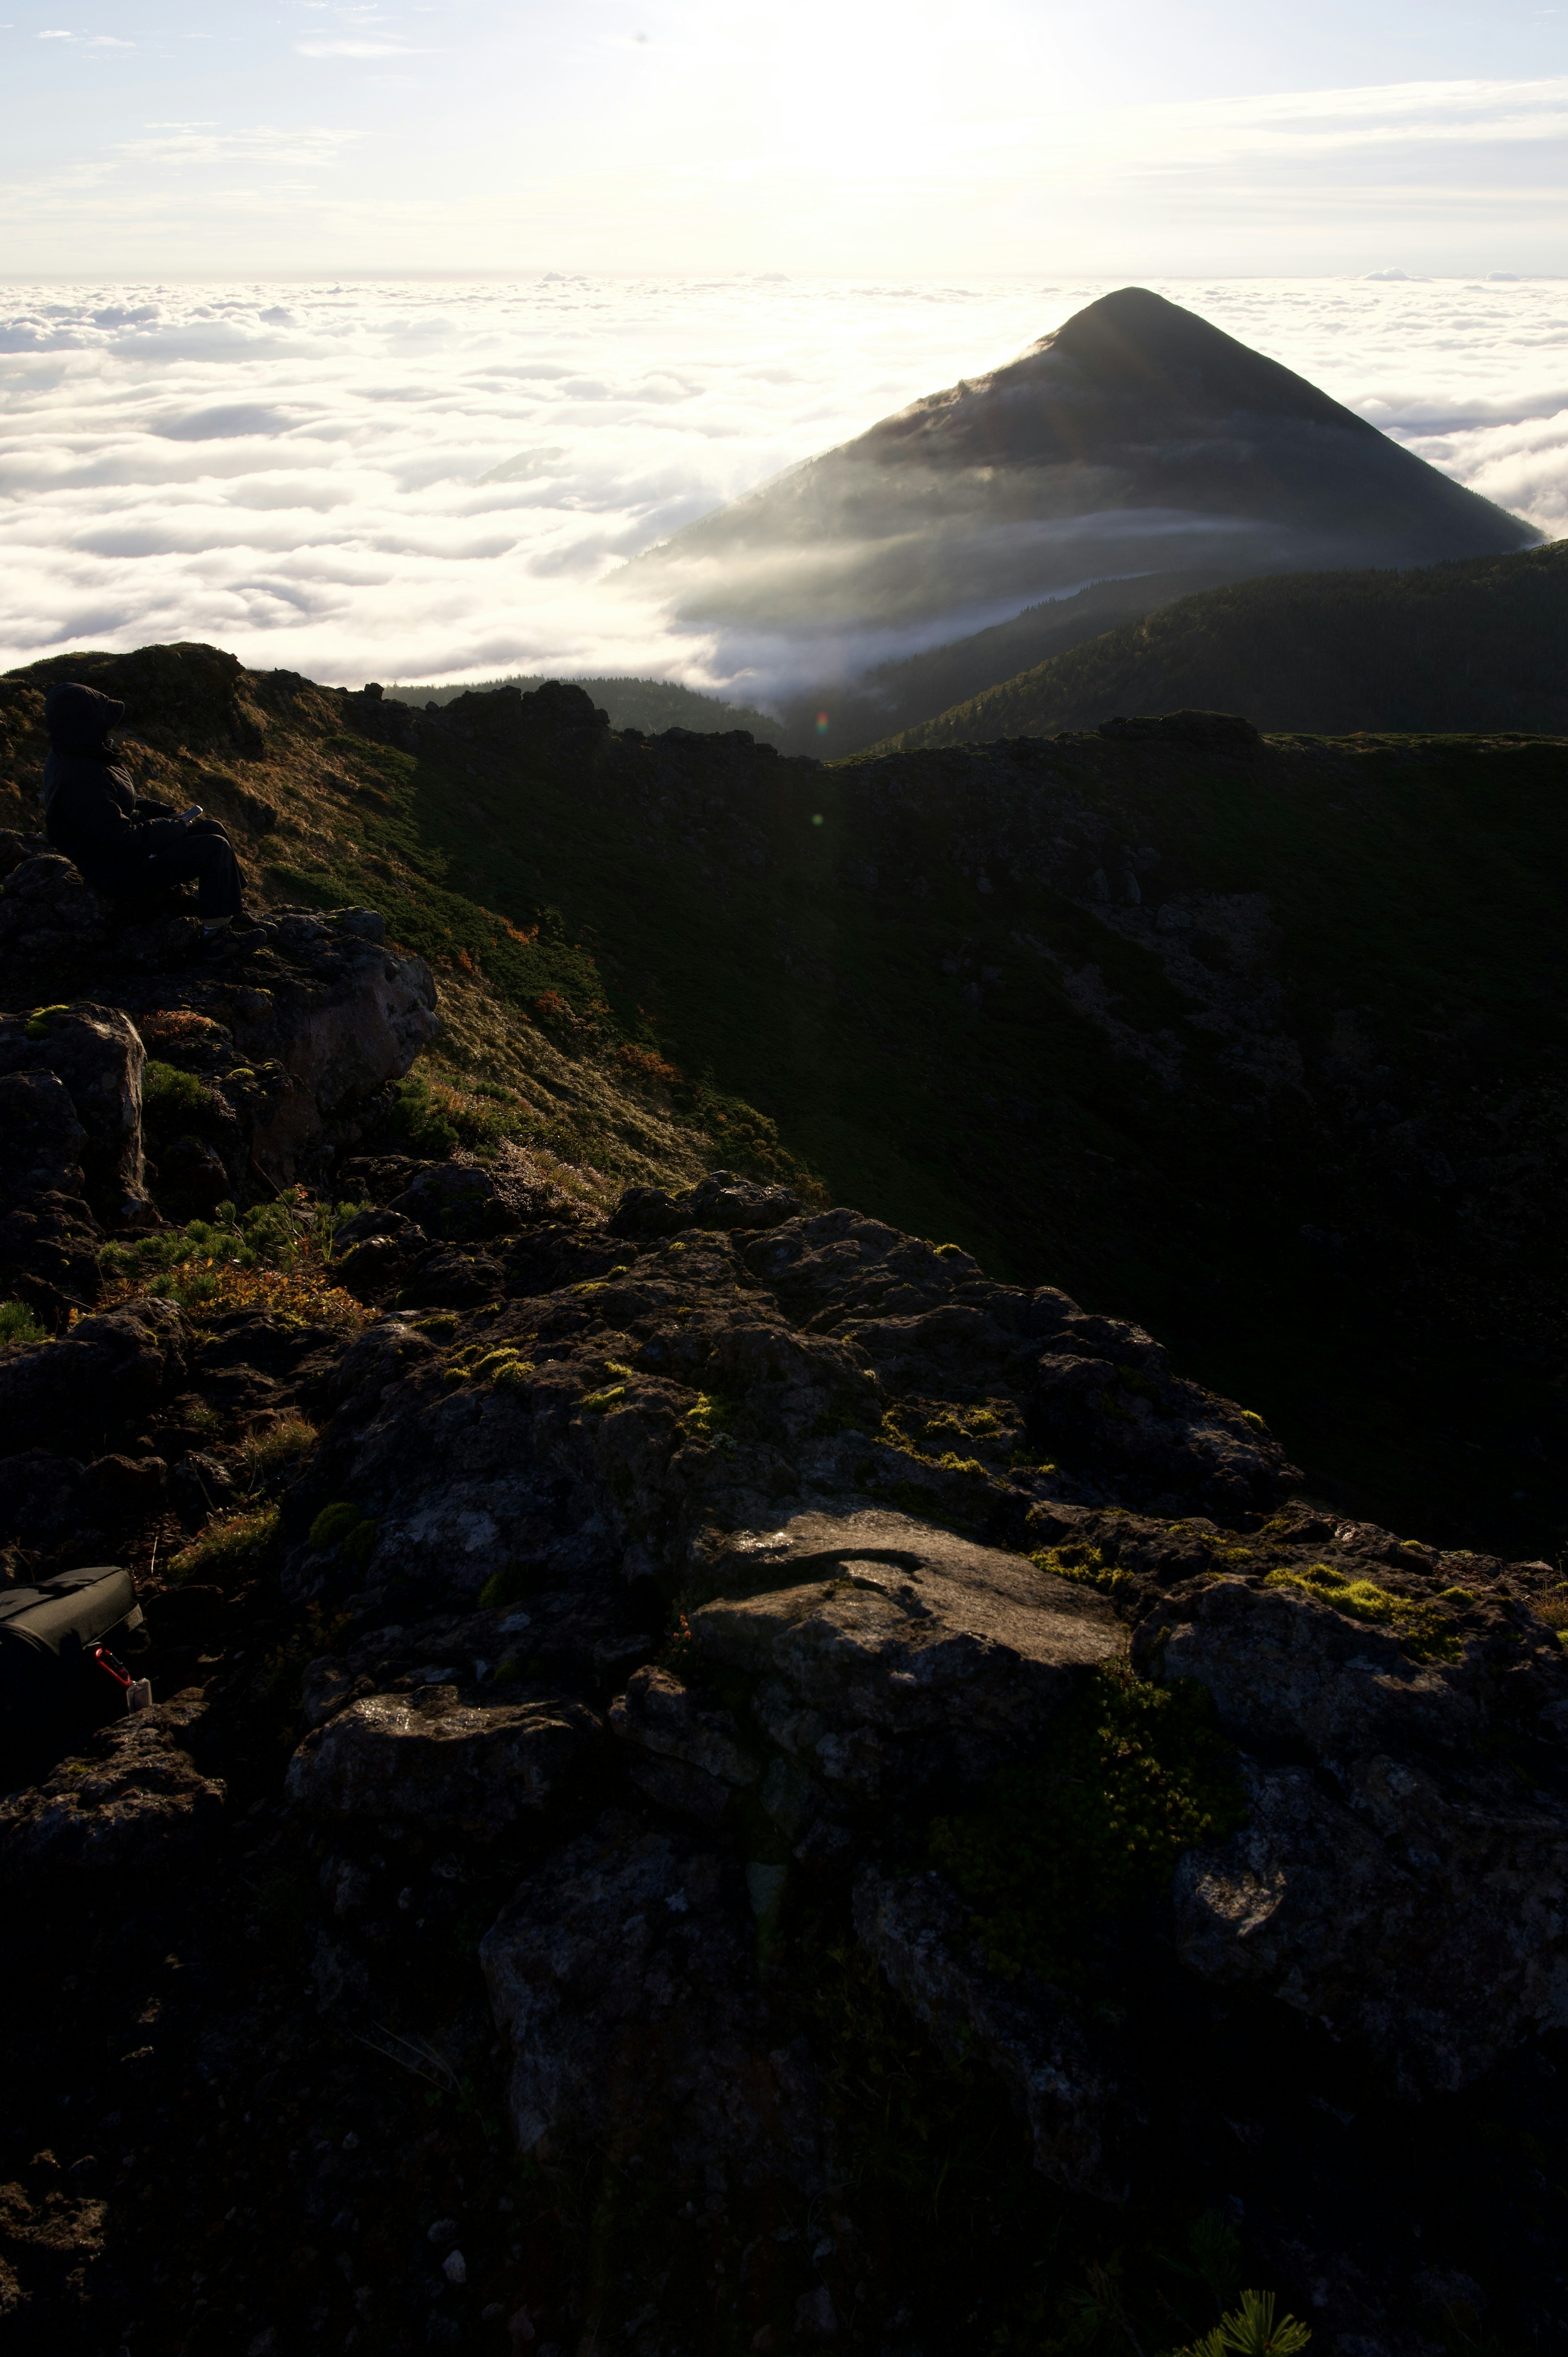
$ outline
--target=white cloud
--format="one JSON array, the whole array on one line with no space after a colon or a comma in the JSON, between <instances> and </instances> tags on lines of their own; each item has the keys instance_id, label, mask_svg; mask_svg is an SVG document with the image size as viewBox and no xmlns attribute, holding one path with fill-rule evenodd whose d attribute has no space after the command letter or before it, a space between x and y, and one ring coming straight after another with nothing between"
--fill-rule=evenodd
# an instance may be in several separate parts
<instances>
[{"instance_id":1,"label":"white cloud","mask_svg":"<svg viewBox=\"0 0 1568 2357\"><path fill-rule=\"evenodd\" d=\"M624 559L713 506L926 393L1007 358L1116 281L762 283L753 278L315 285L53 286L0 289L0 668L66 647L194 637L325 679L426 679L533 668L660 671L756 697L789 672L789 648L671 632L659 612L610 593L609 577ZM1160 289L1295 369L1486 495L1568 533L1568 282L1463 280L1153 280ZM207 136L210 125L153 126L161 136ZM900 651L880 638L853 650L862 658Z\"/></svg>"},{"instance_id":2,"label":"white cloud","mask_svg":"<svg viewBox=\"0 0 1568 2357\"><path fill-rule=\"evenodd\" d=\"M397 41L340 38L304 40L295 44L296 53L310 58L340 57L360 59L399 58L431 53Z\"/></svg>"}]
</instances>

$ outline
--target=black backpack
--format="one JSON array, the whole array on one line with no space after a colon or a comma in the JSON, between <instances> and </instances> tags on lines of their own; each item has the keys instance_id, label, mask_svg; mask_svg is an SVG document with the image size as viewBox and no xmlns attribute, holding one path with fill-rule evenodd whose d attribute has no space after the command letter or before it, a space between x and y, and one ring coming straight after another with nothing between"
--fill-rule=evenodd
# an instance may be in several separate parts
<instances>
[{"instance_id":1,"label":"black backpack","mask_svg":"<svg viewBox=\"0 0 1568 2357\"><path fill-rule=\"evenodd\" d=\"M145 1688L108 1647L109 1636L141 1630L144 1618L130 1574L120 1567L100 1566L65 1573L32 1585L0 1589L0 1715L5 1734L13 1738L37 1732L62 1717L103 1719L145 1698Z\"/></svg>"}]
</instances>

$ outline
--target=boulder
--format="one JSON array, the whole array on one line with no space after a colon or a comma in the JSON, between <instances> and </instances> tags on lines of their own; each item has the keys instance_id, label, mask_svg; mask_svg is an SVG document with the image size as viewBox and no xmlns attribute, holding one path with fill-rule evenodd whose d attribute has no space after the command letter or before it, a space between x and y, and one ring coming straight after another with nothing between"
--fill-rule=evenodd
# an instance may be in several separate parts
<instances>
[{"instance_id":1,"label":"boulder","mask_svg":"<svg viewBox=\"0 0 1568 2357\"><path fill-rule=\"evenodd\" d=\"M114 1217L141 1209L145 1196L142 1127L143 1076L146 1055L137 1028L119 1007L81 1000L68 1006L0 1018L0 1076L21 1073L53 1073L63 1085L85 1135L80 1157L90 1199Z\"/></svg>"},{"instance_id":2,"label":"boulder","mask_svg":"<svg viewBox=\"0 0 1568 2357\"><path fill-rule=\"evenodd\" d=\"M1568 2024L1568 1810L1559 1738L1568 1721L1568 1664L1551 1633L1520 1604L1482 1606L1468 1591L1382 1588L1335 1574L1356 1613L1339 1610L1290 1577L1262 1585L1233 1577L1191 1584L1161 1599L1134 1632L1134 1658L1155 1677L1195 1679L1212 1695L1221 1726L1246 1748L1250 1820L1227 1841L1186 1854L1176 1880L1176 1941L1190 1969L1220 1984L1253 1986L1359 2040L1404 2093L1459 2088L1536 2030Z\"/></svg>"},{"instance_id":3,"label":"boulder","mask_svg":"<svg viewBox=\"0 0 1568 2357\"><path fill-rule=\"evenodd\" d=\"M490 1174L474 1165L447 1163L435 1165L424 1171L381 1213L368 1215L388 1224L378 1227L377 1233L393 1232L389 1215L397 1214L408 1226L404 1233L417 1228L432 1238L452 1243L489 1238L515 1229L521 1223L500 1197Z\"/></svg>"},{"instance_id":4,"label":"boulder","mask_svg":"<svg viewBox=\"0 0 1568 2357\"><path fill-rule=\"evenodd\" d=\"M521 1883L478 1951L497 2024L512 2052L509 2110L519 2148L541 2156L594 2144L623 2162L644 2155L671 2178L721 2194L732 2172L746 2183L778 2176L809 2195L822 2184L822 2128L808 2050L774 2021L757 1979L756 1930L739 1862L678 1835L608 1830L572 1844Z\"/></svg>"},{"instance_id":5,"label":"boulder","mask_svg":"<svg viewBox=\"0 0 1568 2357\"><path fill-rule=\"evenodd\" d=\"M609 1706L610 1730L629 1749L632 1781L656 1803L714 1824L723 1816L734 1792L757 1783L762 1771L758 1760L742 1743L734 1716L712 1689L687 1685L665 1669L648 1663L633 1673L625 1693Z\"/></svg>"},{"instance_id":6,"label":"boulder","mask_svg":"<svg viewBox=\"0 0 1568 2357\"><path fill-rule=\"evenodd\" d=\"M82 1461L38 1448L0 1458L0 1547L11 1543L50 1552L91 1524L81 1491Z\"/></svg>"},{"instance_id":7,"label":"boulder","mask_svg":"<svg viewBox=\"0 0 1568 2357\"><path fill-rule=\"evenodd\" d=\"M270 956L263 963L250 952L236 955L236 1036L248 1053L277 1060L286 1082L280 1101L255 1127L252 1145L260 1165L275 1181L293 1178L296 1156L320 1144L329 1120L404 1074L439 1030L434 980L423 960L395 952L366 936L360 911L348 911L343 928L306 912L286 911L264 920L262 930Z\"/></svg>"},{"instance_id":8,"label":"boulder","mask_svg":"<svg viewBox=\"0 0 1568 2357\"><path fill-rule=\"evenodd\" d=\"M51 956L64 950L79 952L102 944L107 930L108 904L83 881L71 861L46 846L13 866L0 887L0 951L12 959Z\"/></svg>"},{"instance_id":9,"label":"boulder","mask_svg":"<svg viewBox=\"0 0 1568 2357\"><path fill-rule=\"evenodd\" d=\"M0 1877L15 1879L43 1869L85 1870L120 1867L143 1870L192 1846L217 1828L227 1794L223 1782L200 1774L190 1754L190 1739L206 1713L202 1697L192 1694L131 1714L101 1731L78 1757L68 1759L41 1783L0 1798Z\"/></svg>"},{"instance_id":10,"label":"boulder","mask_svg":"<svg viewBox=\"0 0 1568 2357\"><path fill-rule=\"evenodd\" d=\"M89 1140L64 1083L54 1072L13 1071L0 1076L0 1202L11 1202L40 1192L57 1191L79 1198L85 1182L80 1158Z\"/></svg>"},{"instance_id":11,"label":"boulder","mask_svg":"<svg viewBox=\"0 0 1568 2357\"><path fill-rule=\"evenodd\" d=\"M289 1766L288 1796L324 1815L405 1819L438 1830L493 1833L544 1807L565 1772L586 1764L603 1728L597 1715L574 1701L550 1700L492 1707L464 1706L453 1685L433 1685L417 1695L373 1695L351 1703L306 1737Z\"/></svg>"},{"instance_id":12,"label":"boulder","mask_svg":"<svg viewBox=\"0 0 1568 2357\"><path fill-rule=\"evenodd\" d=\"M1371 2052L1402 2096L1456 2092L1530 2036L1568 2026L1568 1808L1505 1777L1493 1791L1445 1790L1444 1781L1411 1762L1375 1753L1346 1774L1337 1797L1310 1769L1245 1763L1250 1822L1225 1843L1185 1854L1175 1884L1176 1934L1183 1962L1213 1983L1263 1990Z\"/></svg>"},{"instance_id":13,"label":"boulder","mask_svg":"<svg viewBox=\"0 0 1568 2357\"><path fill-rule=\"evenodd\" d=\"M1037 2169L1069 2190L1118 2202L1127 2195L1130 2158L1142 2115L1119 2086L1108 2047L1062 1994L1026 1973L1006 1979L987 1961L968 1908L935 1872L903 1877L872 1867L854 1884L854 1919L856 1936L882 1968L891 1985L948 2048L985 2060L1011 2085L1027 2122Z\"/></svg>"},{"instance_id":14,"label":"boulder","mask_svg":"<svg viewBox=\"0 0 1568 2357\"><path fill-rule=\"evenodd\" d=\"M973 1781L1032 1749L1094 1664L1123 1650L1124 1633L1109 1602L1095 1590L1041 1570L1025 1557L978 1544L899 1512L868 1510L850 1513L804 1512L776 1530L736 1533L703 1578L715 1594L689 1615L693 1635L703 1656L757 1678L753 1710L782 1749L841 1791L868 1798L945 1772Z\"/></svg>"},{"instance_id":15,"label":"boulder","mask_svg":"<svg viewBox=\"0 0 1568 2357\"><path fill-rule=\"evenodd\" d=\"M27 1195L0 1219L0 1288L19 1297L46 1327L55 1330L67 1325L72 1313L92 1307L103 1286L98 1258L102 1237L87 1203L79 1197L52 1190ZM15 1084L25 1087L45 1084L43 1076L16 1075ZM47 1086L60 1088L59 1082L48 1075ZM0 1082L0 1097L7 1084Z\"/></svg>"}]
</instances>

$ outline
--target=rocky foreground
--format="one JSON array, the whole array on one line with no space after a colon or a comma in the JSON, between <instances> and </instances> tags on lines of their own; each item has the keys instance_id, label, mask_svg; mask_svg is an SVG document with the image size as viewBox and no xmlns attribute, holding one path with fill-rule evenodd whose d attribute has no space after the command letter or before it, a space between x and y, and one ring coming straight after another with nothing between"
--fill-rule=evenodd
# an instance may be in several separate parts
<instances>
[{"instance_id":1,"label":"rocky foreground","mask_svg":"<svg viewBox=\"0 0 1568 2357\"><path fill-rule=\"evenodd\" d=\"M0 1347L0 1545L13 1580L101 1560L132 1565L147 1613L155 1705L16 1761L0 1813L8 1990L0 2298L19 2347L144 2352L450 2346L675 2357L699 2350L1177 2348L1207 2330L1240 2283L1268 2283L1340 2357L1562 2346L1563 2032L1568 2021L1568 1674L1557 1571L1437 1549L1316 1511L1259 1416L1183 1379L1151 1336L1052 1290L994 1284L967 1254L715 1171L684 1193L634 1187L605 1220L467 1157L424 1161L378 1143L385 1092L435 1028L434 987L367 912L279 912L204 960L177 909L121 923L35 845L9 845L0 955L42 954L75 925L99 995L0 1017L0 1288L33 1322ZM206 1287L158 1240L258 1191L318 1254Z\"/></svg>"}]
</instances>

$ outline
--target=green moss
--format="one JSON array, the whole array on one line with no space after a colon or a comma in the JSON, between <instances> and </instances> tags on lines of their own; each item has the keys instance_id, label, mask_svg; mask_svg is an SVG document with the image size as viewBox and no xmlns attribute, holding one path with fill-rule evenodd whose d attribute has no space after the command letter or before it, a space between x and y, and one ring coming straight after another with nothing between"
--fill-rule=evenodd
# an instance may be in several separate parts
<instances>
[{"instance_id":1,"label":"green moss","mask_svg":"<svg viewBox=\"0 0 1568 2357\"><path fill-rule=\"evenodd\" d=\"M38 1040L47 1036L48 1017L54 1015L66 1013L68 1009L64 1003L38 1009L31 1014L25 1027L25 1035L28 1039Z\"/></svg>"},{"instance_id":2,"label":"green moss","mask_svg":"<svg viewBox=\"0 0 1568 2357\"><path fill-rule=\"evenodd\" d=\"M614 1404L625 1398L626 1387L623 1383L606 1387L585 1396L581 1404L584 1410L594 1414L605 1414Z\"/></svg>"},{"instance_id":3,"label":"green moss","mask_svg":"<svg viewBox=\"0 0 1568 2357\"><path fill-rule=\"evenodd\" d=\"M977 1908L983 1939L999 1966L1082 1986L1094 1940L1112 1922L1162 1898L1182 1849L1224 1837L1244 1820L1242 1791L1231 1749L1219 1735L1208 1693L1189 1681L1151 1686L1121 1659L1101 1664L1064 1716L1038 1760L1003 1770L973 1810L939 1819L932 1831L931 1855Z\"/></svg>"},{"instance_id":4,"label":"green moss","mask_svg":"<svg viewBox=\"0 0 1568 2357\"><path fill-rule=\"evenodd\" d=\"M1037 1567L1059 1577L1107 1591L1126 1576L1112 1564L1098 1545L1070 1542L1068 1545L1039 1550L1032 1554L1030 1559Z\"/></svg>"},{"instance_id":5,"label":"green moss","mask_svg":"<svg viewBox=\"0 0 1568 2357\"><path fill-rule=\"evenodd\" d=\"M1365 1578L1348 1577L1333 1566L1320 1564L1300 1568L1283 1567L1268 1574L1264 1585L1273 1587L1294 1587L1348 1619L1388 1625L1415 1658L1457 1659L1462 1650L1462 1639L1451 1618L1437 1609L1437 1599L1412 1598L1390 1591Z\"/></svg>"}]
</instances>

